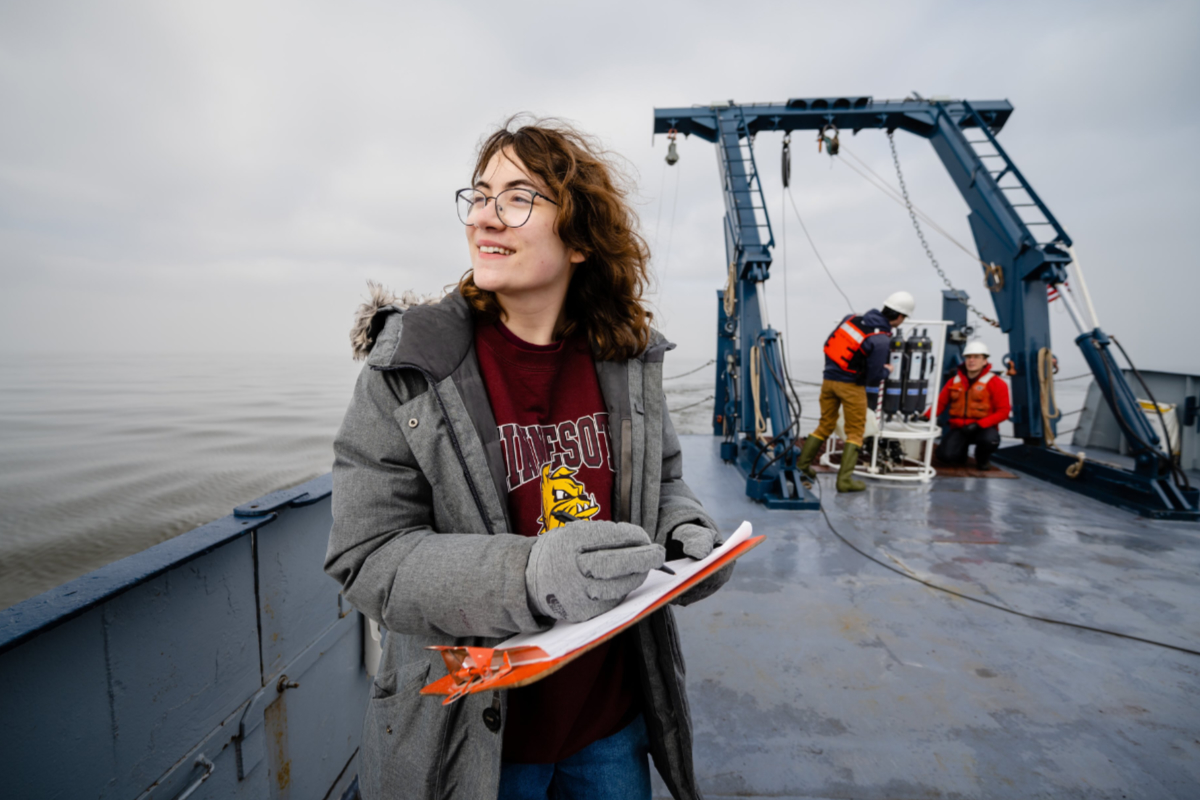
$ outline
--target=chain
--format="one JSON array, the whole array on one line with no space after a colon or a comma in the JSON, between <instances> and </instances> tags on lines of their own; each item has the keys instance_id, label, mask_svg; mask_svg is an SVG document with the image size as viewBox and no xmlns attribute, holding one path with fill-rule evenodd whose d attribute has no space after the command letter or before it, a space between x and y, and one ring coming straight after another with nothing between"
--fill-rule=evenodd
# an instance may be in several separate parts
<instances>
[{"instance_id":1,"label":"chain","mask_svg":"<svg viewBox=\"0 0 1200 800\"><path fill-rule=\"evenodd\" d=\"M925 237L910 199L899 161L894 141L894 132L889 131L888 135L891 152L904 202L917 235L933 267L948 288L955 292L959 300L980 319L996 328L1000 327L998 322L984 314L972 304L968 303L966 293L955 288L941 267Z\"/></svg>"}]
</instances>

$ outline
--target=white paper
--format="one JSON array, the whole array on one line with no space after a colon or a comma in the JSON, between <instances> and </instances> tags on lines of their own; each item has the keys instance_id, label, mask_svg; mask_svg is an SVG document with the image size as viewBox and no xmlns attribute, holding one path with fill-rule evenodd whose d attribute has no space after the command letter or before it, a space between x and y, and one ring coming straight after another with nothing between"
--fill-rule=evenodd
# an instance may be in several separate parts
<instances>
[{"instance_id":1,"label":"white paper","mask_svg":"<svg viewBox=\"0 0 1200 800\"><path fill-rule=\"evenodd\" d=\"M563 656L601 637L635 618L658 600L724 554L752 536L752 525L746 520L723 544L700 562L689 558L666 562L677 573L672 576L658 570L651 571L642 585L628 595L620 605L585 622L575 623L560 621L546 631L518 635L498 645L495 650L509 650L522 647L540 647L551 659Z\"/></svg>"}]
</instances>

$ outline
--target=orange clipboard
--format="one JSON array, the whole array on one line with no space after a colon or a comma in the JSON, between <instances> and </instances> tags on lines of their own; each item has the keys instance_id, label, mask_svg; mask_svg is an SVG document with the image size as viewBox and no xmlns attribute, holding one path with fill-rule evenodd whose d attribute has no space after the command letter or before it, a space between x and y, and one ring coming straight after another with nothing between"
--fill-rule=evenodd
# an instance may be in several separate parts
<instances>
[{"instance_id":1,"label":"orange clipboard","mask_svg":"<svg viewBox=\"0 0 1200 800\"><path fill-rule=\"evenodd\" d=\"M496 648L455 646L432 646L427 649L440 651L449 674L421 688L420 695L445 695L444 705L448 705L468 694L526 686L548 676L580 656L635 624L760 544L767 536L760 535L745 539L669 590L636 615L564 655L552 659L541 647L520 647L500 650Z\"/></svg>"}]
</instances>

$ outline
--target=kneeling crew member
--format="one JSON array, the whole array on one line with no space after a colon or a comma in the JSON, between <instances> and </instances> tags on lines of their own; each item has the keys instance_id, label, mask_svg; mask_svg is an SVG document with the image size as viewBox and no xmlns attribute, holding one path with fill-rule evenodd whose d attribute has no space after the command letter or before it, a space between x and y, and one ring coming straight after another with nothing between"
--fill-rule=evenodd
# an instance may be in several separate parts
<instances>
[{"instance_id":1,"label":"kneeling crew member","mask_svg":"<svg viewBox=\"0 0 1200 800\"><path fill-rule=\"evenodd\" d=\"M822 444L835 431L840 406L845 410L844 430L846 438L836 485L839 492L861 491L866 488L864 483L853 478L852 474L863 440L867 409L867 395L865 386L877 386L891 369L888 360L891 331L911 315L915 307L915 300L910 293L901 291L888 296L882 311L873 309L860 316L850 315L844 318L825 343L825 367L819 400L821 416L817 429L806 438L796 467L810 478L816 478L811 465Z\"/></svg>"},{"instance_id":2,"label":"kneeling crew member","mask_svg":"<svg viewBox=\"0 0 1200 800\"><path fill-rule=\"evenodd\" d=\"M988 347L982 341L974 340L964 348L964 363L942 389L939 396L937 412L940 416L949 407L949 423L934 453L942 463L961 464L966 463L968 446L974 443L976 465L979 470L990 469L990 457L1000 446L999 423L1007 419L1011 410L1008 388L1003 379L991 372Z\"/></svg>"}]
</instances>

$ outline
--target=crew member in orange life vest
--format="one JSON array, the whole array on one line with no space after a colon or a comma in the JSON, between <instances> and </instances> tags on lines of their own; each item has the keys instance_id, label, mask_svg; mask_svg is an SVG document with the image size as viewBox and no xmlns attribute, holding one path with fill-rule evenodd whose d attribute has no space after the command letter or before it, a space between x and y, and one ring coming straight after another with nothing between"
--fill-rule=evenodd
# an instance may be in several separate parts
<instances>
[{"instance_id":1,"label":"crew member in orange life vest","mask_svg":"<svg viewBox=\"0 0 1200 800\"><path fill-rule=\"evenodd\" d=\"M935 451L939 460L948 464L965 464L969 444L975 444L975 458L978 469L985 470L990 468L990 458L1000 445L998 425L1008 418L1011 408L1008 389L1003 379L991 372L988 348L982 341L976 340L967 344L964 350L964 363L942 389L938 401L937 413L942 415L949 407L949 422Z\"/></svg>"},{"instance_id":2,"label":"crew member in orange life vest","mask_svg":"<svg viewBox=\"0 0 1200 800\"><path fill-rule=\"evenodd\" d=\"M866 485L851 476L862 444L868 406L868 388L876 390L890 369L888 362L891 331L902 323L915 310L915 300L910 293L901 291L889 295L881 312L873 309L860 316L850 315L844 318L826 340L824 377L819 400L821 415L817 429L806 438L796 466L810 478L816 478L811 464L823 442L834 432L837 423L839 408L844 409L844 429L846 440L836 484L839 492L863 491Z\"/></svg>"}]
</instances>

